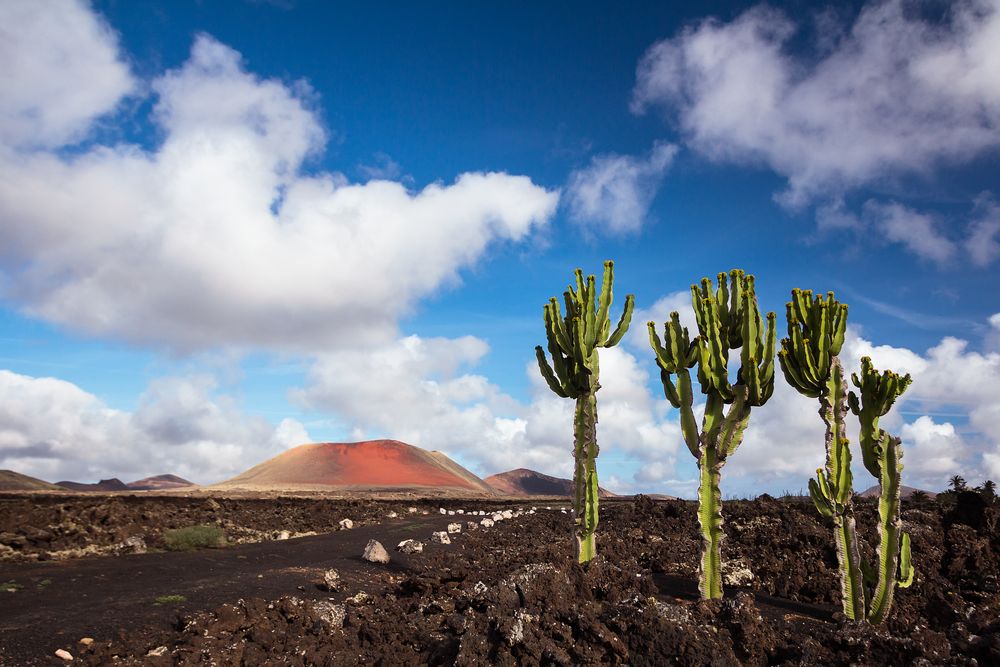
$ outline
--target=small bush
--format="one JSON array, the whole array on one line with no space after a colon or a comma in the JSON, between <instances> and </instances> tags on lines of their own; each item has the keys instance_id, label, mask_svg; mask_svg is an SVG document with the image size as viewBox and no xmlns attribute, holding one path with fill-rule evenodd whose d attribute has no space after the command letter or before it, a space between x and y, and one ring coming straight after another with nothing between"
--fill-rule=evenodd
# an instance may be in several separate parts
<instances>
[{"instance_id":1,"label":"small bush","mask_svg":"<svg viewBox=\"0 0 1000 667\"><path fill-rule=\"evenodd\" d=\"M9 582L0 583L0 592L15 592L22 589L23 586L13 581L7 581Z\"/></svg>"},{"instance_id":2,"label":"small bush","mask_svg":"<svg viewBox=\"0 0 1000 667\"><path fill-rule=\"evenodd\" d=\"M225 546L226 542L224 532L218 526L210 525L199 525L165 531L163 537L166 548L171 551L187 551L200 548L217 548Z\"/></svg>"},{"instance_id":3,"label":"small bush","mask_svg":"<svg viewBox=\"0 0 1000 667\"><path fill-rule=\"evenodd\" d=\"M187 598L185 596L177 594L167 595L157 597L155 601L155 605L178 604L185 602Z\"/></svg>"}]
</instances>

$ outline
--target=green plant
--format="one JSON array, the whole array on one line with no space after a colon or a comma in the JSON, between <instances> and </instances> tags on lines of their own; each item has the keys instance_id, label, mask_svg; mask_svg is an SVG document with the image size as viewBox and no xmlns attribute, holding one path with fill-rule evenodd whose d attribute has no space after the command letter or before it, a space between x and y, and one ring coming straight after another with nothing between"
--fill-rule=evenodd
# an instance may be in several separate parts
<instances>
[{"instance_id":1,"label":"green plant","mask_svg":"<svg viewBox=\"0 0 1000 667\"><path fill-rule=\"evenodd\" d=\"M765 333L758 307L753 276L734 269L728 274L718 273L718 289L714 291L711 279L705 278L691 289L699 335L691 341L687 328L681 328L678 312L671 313L662 342L657 334L655 323L648 321L650 344L655 354L666 398L680 413L682 435L689 450L699 462L699 521L702 539L699 586L702 598L722 598L721 561L721 543L724 538L720 484L722 467L741 443L749 420L751 407L764 405L774 391L775 313L768 313ZM700 431L695 418L690 370L696 365L702 393L707 397ZM736 375L736 382L731 384L728 364L729 350L740 349L741 365Z\"/></svg>"},{"instance_id":2,"label":"green plant","mask_svg":"<svg viewBox=\"0 0 1000 667\"><path fill-rule=\"evenodd\" d=\"M997 498L996 485L992 480L986 479L979 489L982 496L988 501L992 501Z\"/></svg>"},{"instance_id":3,"label":"green plant","mask_svg":"<svg viewBox=\"0 0 1000 667\"><path fill-rule=\"evenodd\" d=\"M812 291L795 289L787 306L788 337L782 340L778 357L786 381L803 395L819 399L819 413L826 427L825 437L826 463L809 482L810 495L818 512L833 519L841 582L843 610L847 618L879 623L885 620L891 607L895 586L907 586L913 581L909 536L899 530L899 491L902 467L900 441L879 428L878 422L911 382L909 376L901 377L889 371L879 375L868 358L862 359L862 375L853 374L852 379L862 396L849 390L839 355L845 337L848 307L838 302L832 292L814 297ZM861 426L860 444L865 468L879 480L880 541L877 570L862 560L853 507L854 498L850 443L846 435L846 415L849 407L859 418ZM865 585L876 587L871 595Z\"/></svg>"},{"instance_id":4,"label":"green plant","mask_svg":"<svg viewBox=\"0 0 1000 667\"><path fill-rule=\"evenodd\" d=\"M910 495L910 499L916 504L925 504L929 499L929 494L925 491L917 489Z\"/></svg>"},{"instance_id":5,"label":"green plant","mask_svg":"<svg viewBox=\"0 0 1000 667\"><path fill-rule=\"evenodd\" d=\"M225 546L226 542L225 535L220 527L213 525L198 525L164 531L163 537L166 549L172 551L187 551L200 548L217 548Z\"/></svg>"},{"instance_id":6,"label":"green plant","mask_svg":"<svg viewBox=\"0 0 1000 667\"><path fill-rule=\"evenodd\" d=\"M0 583L0 592L16 592L22 589L23 586L13 581L7 581L9 582Z\"/></svg>"},{"instance_id":7,"label":"green plant","mask_svg":"<svg viewBox=\"0 0 1000 667\"><path fill-rule=\"evenodd\" d=\"M570 286L564 294L566 316L562 316L557 298L551 297L543 312L548 351L552 359L551 367L542 346L536 346L536 355L540 371L552 391L561 397L575 399L574 432L574 527L576 558L581 563L591 560L596 554L595 534L598 523L598 482L596 460L599 453L596 430L597 420L596 394L599 389L599 347L613 347L620 341L629 327L634 305L634 295L627 295L623 313L615 330L611 332L609 312L613 297L613 261L605 261L600 295L597 294L594 274L584 279L581 268L575 271L576 287Z\"/></svg>"},{"instance_id":8,"label":"green plant","mask_svg":"<svg viewBox=\"0 0 1000 667\"><path fill-rule=\"evenodd\" d=\"M955 474L950 478L949 483L953 491L957 492L962 491L967 489L967 484L965 479L960 475Z\"/></svg>"},{"instance_id":9,"label":"green plant","mask_svg":"<svg viewBox=\"0 0 1000 667\"><path fill-rule=\"evenodd\" d=\"M188 599L184 595L174 594L168 595L158 596L155 600L154 604L158 606L170 604L179 604L184 602Z\"/></svg>"}]
</instances>

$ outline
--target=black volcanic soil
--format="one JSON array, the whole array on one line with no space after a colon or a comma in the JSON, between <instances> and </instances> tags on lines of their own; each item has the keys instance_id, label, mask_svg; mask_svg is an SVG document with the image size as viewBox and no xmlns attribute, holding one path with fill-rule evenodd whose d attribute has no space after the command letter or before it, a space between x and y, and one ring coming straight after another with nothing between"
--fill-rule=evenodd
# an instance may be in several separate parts
<instances>
[{"instance_id":1,"label":"black volcanic soil","mask_svg":"<svg viewBox=\"0 0 1000 667\"><path fill-rule=\"evenodd\" d=\"M429 526L464 517L408 516L330 535L190 554L149 554L48 563L0 564L0 582L13 580L24 587L6 595L22 601L16 613L0 605L0 639L10 664L58 664L51 651L64 646L83 664L500 665L604 664L653 665L1000 665L1000 510L967 493L954 508L942 504L904 505L905 526L912 534L917 577L911 588L898 591L895 613L882 629L845 621L839 612L839 587L829 526L810 505L769 499L726 503L727 599L700 603L694 594L698 546L694 503L679 501L625 500L604 502L598 540L601 556L583 567L570 559L570 515L542 510L457 536L452 546L430 545L425 553L404 558L395 552L390 567L365 564L356 555L368 533L396 538L408 531L426 539ZM131 626L116 619L115 604L122 599L147 600L172 588L192 591L188 603L170 612L134 604ZM44 603L44 595L57 581L40 588L30 577L44 576L32 568L51 568L78 580L61 595L87 599L75 605ZM75 645L75 637L52 639L56 629L69 626L81 607L89 614L91 647ZM338 591L320 591L312 568L333 566L347 573L345 585ZM10 617L35 614L30 635L8 632ZM863 501L857 509L861 526L874 527L875 504ZM325 602L343 605L344 621L331 624ZM169 573L161 586L147 574L145 561ZM373 517L383 516L390 505L364 502ZM114 592L93 583L100 574L116 580ZM474 508L475 500L446 506ZM361 589L371 597L353 598ZM143 561L142 577L133 570Z\"/></svg>"}]
</instances>

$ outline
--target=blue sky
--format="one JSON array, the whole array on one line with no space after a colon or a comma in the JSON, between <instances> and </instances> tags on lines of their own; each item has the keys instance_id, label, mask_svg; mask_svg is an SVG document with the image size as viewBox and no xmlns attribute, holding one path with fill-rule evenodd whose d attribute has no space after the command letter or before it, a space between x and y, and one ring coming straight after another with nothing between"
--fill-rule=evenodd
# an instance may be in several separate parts
<instances>
[{"instance_id":1,"label":"blue sky","mask_svg":"<svg viewBox=\"0 0 1000 667\"><path fill-rule=\"evenodd\" d=\"M732 3L615 8L602 4L385 6L297 2L9 2L0 12L0 238L0 466L49 479L135 478L169 471L203 483L218 481L301 442L391 437L446 452L482 476L518 466L570 475L571 405L549 393L534 369L533 346L544 341L540 306L565 288L575 266L597 273L607 257L616 261L616 304L634 292L638 311L626 342L602 356L600 473L613 490L691 494L696 471L661 392L643 323L690 310L688 284L736 266L756 275L761 308L782 313L791 287L833 290L852 307L844 361L851 369L868 353L879 367L913 373L915 384L885 424L904 438L908 483L938 489L956 471L973 481L1000 476L1000 203L1000 3L976 2ZM726 494L798 491L822 459L822 427L812 404L778 380L775 397L752 416L746 442L726 466Z\"/></svg>"}]
</instances>

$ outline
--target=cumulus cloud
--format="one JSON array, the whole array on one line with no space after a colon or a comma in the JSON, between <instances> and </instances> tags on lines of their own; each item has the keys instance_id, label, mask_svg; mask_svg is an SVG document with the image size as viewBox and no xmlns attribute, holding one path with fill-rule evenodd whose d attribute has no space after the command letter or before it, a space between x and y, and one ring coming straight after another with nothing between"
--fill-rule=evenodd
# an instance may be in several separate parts
<instances>
[{"instance_id":1,"label":"cumulus cloud","mask_svg":"<svg viewBox=\"0 0 1000 667\"><path fill-rule=\"evenodd\" d=\"M36 96L0 116L0 265L6 274L6 295L31 315L84 332L186 350L223 344L297 349L388 342L396 337L396 322L420 299L458 281L461 269L475 264L493 244L519 241L552 218L559 196L524 177L498 173L464 173L451 184L433 183L415 192L389 179L352 184L340 173L303 172L304 161L323 150L326 133L314 109L315 95L305 83L262 79L246 69L239 53L204 34L196 38L188 62L150 82L157 99L150 119L163 141L150 151L130 144L94 145L69 155L41 148L27 149L15 140L24 133L21 116L41 117L48 146L56 147L87 129L96 114L109 109L129 90L127 68L107 30L90 14L91 40L74 39L59 47L73 64L65 78L58 62L41 60L28 72L25 58L0 58L0 72L9 79L57 77L63 97ZM106 69L125 73L93 105L82 105L69 122L30 111L36 107L66 109L75 94L89 94ZM17 33L24 24L57 22L42 3L24 3L3 29ZM49 30L36 34L38 51L53 48L61 32Z\"/></svg>"},{"instance_id":2,"label":"cumulus cloud","mask_svg":"<svg viewBox=\"0 0 1000 667\"><path fill-rule=\"evenodd\" d=\"M161 379L151 383L134 412L112 409L94 395L69 382L53 378L37 378L0 370L0 466L51 481L65 480L90 481L117 475L127 481L155 474L172 473L200 483L216 483L290 447L312 440L302 424L287 417L276 428L261 417L245 414L233 398L218 394L213 379L206 376Z\"/></svg>"},{"instance_id":3,"label":"cumulus cloud","mask_svg":"<svg viewBox=\"0 0 1000 667\"><path fill-rule=\"evenodd\" d=\"M643 158L615 154L595 155L587 167L574 171L569 177L566 190L566 200L571 218L576 222L596 232L606 232L614 235L639 231L642 226L665 173L677 152L677 147L671 144L658 142L647 157Z\"/></svg>"},{"instance_id":4,"label":"cumulus cloud","mask_svg":"<svg viewBox=\"0 0 1000 667\"><path fill-rule=\"evenodd\" d=\"M84 2L76 0L55 0L41 4L35 0L11 0L0 3L0 91L0 145L23 147L55 147L82 139L96 118L114 109L120 99L136 89L137 84L118 55L118 37Z\"/></svg>"},{"instance_id":5,"label":"cumulus cloud","mask_svg":"<svg viewBox=\"0 0 1000 667\"><path fill-rule=\"evenodd\" d=\"M355 437L390 437L445 452L484 475L524 466L550 474L572 477L572 435L573 401L554 396L541 378L533 361L525 368L532 381L532 399L526 404L512 398L482 376L470 371L488 351L485 342L473 337L450 339L409 336L379 350L362 353L343 351L322 356L312 370L306 387L296 395L297 400L311 408L329 410L353 428ZM615 453L634 461L656 462L665 476L673 471L679 431L647 389L649 377L646 365L618 347L601 351L601 390L599 394L599 441L605 454Z\"/></svg>"},{"instance_id":6,"label":"cumulus cloud","mask_svg":"<svg viewBox=\"0 0 1000 667\"><path fill-rule=\"evenodd\" d=\"M941 164L962 163L1000 146L1000 8L998 0L968 0L952 3L942 22L929 21L901 0L868 3L842 35L822 30L813 53L793 53L788 45L800 28L781 11L761 5L726 23L710 18L652 46L638 64L632 107L638 114L649 108L661 109L677 122L689 146L714 160L764 164L788 179L788 188L778 199L790 207L899 174L925 173Z\"/></svg>"}]
</instances>

